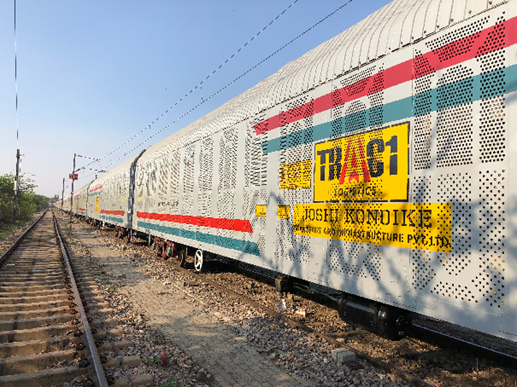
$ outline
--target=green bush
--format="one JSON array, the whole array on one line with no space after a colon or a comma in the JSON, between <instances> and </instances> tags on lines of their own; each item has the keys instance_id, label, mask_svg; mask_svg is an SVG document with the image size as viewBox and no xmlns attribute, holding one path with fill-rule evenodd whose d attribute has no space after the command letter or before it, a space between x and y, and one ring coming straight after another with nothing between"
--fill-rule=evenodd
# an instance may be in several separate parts
<instances>
[{"instance_id":1,"label":"green bush","mask_svg":"<svg viewBox=\"0 0 517 387\"><path fill-rule=\"evenodd\" d=\"M32 180L22 174L19 179L18 200L16 219L19 224L23 223L31 219L34 212L41 211L49 205L50 199L44 196L34 193L34 188L37 187ZM11 173L0 175L0 229L12 224L14 207L14 189L15 175Z\"/></svg>"}]
</instances>

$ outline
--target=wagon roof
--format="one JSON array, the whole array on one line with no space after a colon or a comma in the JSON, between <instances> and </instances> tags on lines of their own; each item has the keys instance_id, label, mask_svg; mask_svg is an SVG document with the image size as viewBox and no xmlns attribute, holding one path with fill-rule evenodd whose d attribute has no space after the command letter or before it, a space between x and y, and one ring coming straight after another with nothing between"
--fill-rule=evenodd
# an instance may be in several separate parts
<instances>
[{"instance_id":1,"label":"wagon roof","mask_svg":"<svg viewBox=\"0 0 517 387\"><path fill-rule=\"evenodd\" d=\"M302 94L313 88L377 60L403 47L435 33L451 25L462 21L504 2L500 1L489 2L457 0L446 1L436 0L395 0L348 29L284 66L277 72L228 102L156 144L150 147L142 159L153 157L154 152L173 144L176 149L186 144L230 127L272 107Z\"/></svg>"}]
</instances>

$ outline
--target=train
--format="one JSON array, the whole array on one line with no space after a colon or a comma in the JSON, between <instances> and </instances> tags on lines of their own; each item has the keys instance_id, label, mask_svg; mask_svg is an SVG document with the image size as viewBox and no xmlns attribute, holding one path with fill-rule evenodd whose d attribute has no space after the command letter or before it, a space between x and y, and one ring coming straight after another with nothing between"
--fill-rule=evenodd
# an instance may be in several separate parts
<instances>
[{"instance_id":1,"label":"train","mask_svg":"<svg viewBox=\"0 0 517 387\"><path fill-rule=\"evenodd\" d=\"M183 265L188 251L193 252L195 269L202 270L204 261L217 256L271 270L284 279L293 279L327 287L341 294L339 310L344 319L369 321L370 328L391 339L403 337L413 314L428 316L517 342L517 213L516 162L510 155L517 151L517 44L517 1L395 0L360 22L281 68L278 72L198 120L143 151L77 191L61 204L63 209L96 222L115 227L120 236L147 236L164 257Z\"/></svg>"}]
</instances>

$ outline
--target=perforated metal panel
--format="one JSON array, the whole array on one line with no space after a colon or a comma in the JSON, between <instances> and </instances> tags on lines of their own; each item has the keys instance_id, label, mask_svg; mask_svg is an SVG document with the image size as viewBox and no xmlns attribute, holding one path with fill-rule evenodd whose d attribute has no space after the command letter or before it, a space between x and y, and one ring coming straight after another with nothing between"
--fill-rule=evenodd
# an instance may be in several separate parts
<instances>
[{"instance_id":1,"label":"perforated metal panel","mask_svg":"<svg viewBox=\"0 0 517 387\"><path fill-rule=\"evenodd\" d=\"M464 25L449 32L442 34L438 37L425 42L427 47L432 50L436 50L441 63L445 61L467 52L471 49L475 40L479 38L480 34L479 33L486 24L489 17L485 17Z\"/></svg>"},{"instance_id":2,"label":"perforated metal panel","mask_svg":"<svg viewBox=\"0 0 517 387\"><path fill-rule=\"evenodd\" d=\"M220 153L221 157L219 163L219 173L220 179L219 186L219 190L234 190L236 187L237 154L237 134L235 129L228 129L223 132L223 135L220 140Z\"/></svg>"},{"instance_id":3,"label":"perforated metal panel","mask_svg":"<svg viewBox=\"0 0 517 387\"><path fill-rule=\"evenodd\" d=\"M266 218L261 216L256 216L257 206L266 205L267 201L267 191L264 189L244 189L243 215L244 219L249 219L253 233L244 235L244 240L248 242L253 242L257 243L259 251L263 254L265 253L266 233Z\"/></svg>"},{"instance_id":4,"label":"perforated metal panel","mask_svg":"<svg viewBox=\"0 0 517 387\"><path fill-rule=\"evenodd\" d=\"M433 268L432 269L433 262L436 258L436 253L431 251L421 250L412 250L410 255L411 275L411 286L419 291L424 291L436 274ZM412 188L412 201L416 203L429 203L432 199L432 190L431 177L423 176L416 176L413 181Z\"/></svg>"},{"instance_id":5,"label":"perforated metal panel","mask_svg":"<svg viewBox=\"0 0 517 387\"><path fill-rule=\"evenodd\" d=\"M430 292L445 297L462 300L473 301L475 296L470 288L470 285L465 285L461 279L461 275L464 271L466 267L472 263L472 194L473 190L471 176L467 173L456 172L456 173L441 175L437 178L437 192L440 201L447 203L453 203L453 213L451 229L452 231L452 249L450 253L438 253L437 260L441 265L445 272L444 280L436 281L434 287Z\"/></svg>"},{"instance_id":6,"label":"perforated metal panel","mask_svg":"<svg viewBox=\"0 0 517 387\"><path fill-rule=\"evenodd\" d=\"M183 177L181 186L182 188L182 197L181 214L186 215L192 215L194 206L194 187L195 153L196 149L195 144L192 144L187 146L184 150L183 161ZM186 225L182 226L188 229L192 229L190 225Z\"/></svg>"},{"instance_id":7,"label":"perforated metal panel","mask_svg":"<svg viewBox=\"0 0 517 387\"><path fill-rule=\"evenodd\" d=\"M170 184L169 179L170 171L170 167L169 158L166 153L159 159L158 178L158 196L164 201L167 197Z\"/></svg>"},{"instance_id":8,"label":"perforated metal panel","mask_svg":"<svg viewBox=\"0 0 517 387\"><path fill-rule=\"evenodd\" d=\"M257 136L253 127L257 123L265 119L265 115L260 115L248 125L246 132L245 150L245 172L244 183L246 188L253 187L259 187L265 185L267 180L267 157L262 150L261 143L267 142L268 135L267 133Z\"/></svg>"},{"instance_id":9,"label":"perforated metal panel","mask_svg":"<svg viewBox=\"0 0 517 387\"><path fill-rule=\"evenodd\" d=\"M452 203L451 236L451 252L410 251L411 284L420 303L430 299L481 313L514 313L509 309L503 312L508 302L508 263L505 241L508 231L506 202L508 193L506 156L507 150L507 118L505 93L508 57L505 48L506 37L505 8L478 17L434 38L425 44L433 52L433 63L446 63L460 57L471 56L469 61L447 67L437 75L427 53L414 48L415 88L414 106L417 113L414 126L415 140L413 144L413 168L426 174L412 178L412 200L416 202L435 202ZM456 318L458 323L486 329L476 325L475 318L465 312ZM498 334L496 320L491 334Z\"/></svg>"},{"instance_id":10,"label":"perforated metal panel","mask_svg":"<svg viewBox=\"0 0 517 387\"><path fill-rule=\"evenodd\" d=\"M228 224L222 219L235 219L236 211L236 184L237 178L236 174L237 166L237 133L235 128L225 130L221 135L219 142L219 163L218 167L219 171L218 175L219 177L218 187L217 206L218 213L217 217L221 219L218 224L217 234L219 237L218 244L224 247L231 248L232 240L234 237L234 231L230 229L226 229L222 227L223 223Z\"/></svg>"},{"instance_id":11,"label":"perforated metal panel","mask_svg":"<svg viewBox=\"0 0 517 387\"><path fill-rule=\"evenodd\" d=\"M180 189L181 188L180 179L180 169L181 165L180 160L180 155L179 151L172 150L169 154L170 171L170 192L169 196L170 208L171 213L178 213Z\"/></svg>"},{"instance_id":12,"label":"perforated metal panel","mask_svg":"<svg viewBox=\"0 0 517 387\"><path fill-rule=\"evenodd\" d=\"M279 152L279 162L281 167L285 166L292 170L297 165L306 161L311 162L313 153L314 99L311 94L307 94L302 97L286 104L282 117L280 130L281 146L288 148ZM290 215L286 218L277 217L277 259L288 259L294 262L310 263L311 255L311 238L306 236L296 236L293 232L294 204L312 203L312 188L299 188L295 186L293 188L281 189L278 198L278 206L287 206ZM298 120L291 124L286 124L294 119Z\"/></svg>"},{"instance_id":13,"label":"perforated metal panel","mask_svg":"<svg viewBox=\"0 0 517 387\"><path fill-rule=\"evenodd\" d=\"M348 30L280 69L277 73L148 150L138 163L135 210L149 213L148 219L138 218L141 231L329 286L338 290L479 329L492 334L517 336L514 326L498 329L499 323L517 317L517 309L510 296L516 278L508 247L515 231L509 219L515 216L515 191L510 184L513 170L510 154L517 151L510 121L515 107L517 50L513 34L517 9L513 3L426 0L420 2L396 0ZM316 185L328 178L338 189L334 196L315 195ZM127 188L108 177L96 183L116 192L114 203ZM324 175L316 175L317 147L323 145L320 157L325 160ZM352 170L344 169L346 157ZM106 205L110 192L100 203ZM369 212L371 218L359 217Z\"/></svg>"},{"instance_id":14,"label":"perforated metal panel","mask_svg":"<svg viewBox=\"0 0 517 387\"><path fill-rule=\"evenodd\" d=\"M355 242L344 242L336 240L329 241L328 254L328 260L330 269L353 279L357 280L363 278L372 279L379 282L381 274L381 250L380 246L371 245L367 245Z\"/></svg>"},{"instance_id":15,"label":"perforated metal panel","mask_svg":"<svg viewBox=\"0 0 517 387\"><path fill-rule=\"evenodd\" d=\"M507 212L506 203L507 181L506 170L489 170L483 169L478 172L479 193L477 198L479 207L477 212L479 229L479 254L478 258L479 274L472 281L484 299L492 307L502 308L508 293L505 287L505 281L508 257L506 256L505 241L507 231L506 220Z\"/></svg>"},{"instance_id":16,"label":"perforated metal panel","mask_svg":"<svg viewBox=\"0 0 517 387\"><path fill-rule=\"evenodd\" d=\"M483 45L478 50L476 54L477 59L480 63L481 71L481 96L482 100L481 104L480 125L480 160L484 163L503 161L506 153L506 142L505 129L506 125L505 100L504 96L496 96L504 93L506 82L505 80L506 76L503 70L506 66L506 51L504 50L506 34L505 19L502 15L497 20L495 27L488 35Z\"/></svg>"},{"instance_id":17,"label":"perforated metal panel","mask_svg":"<svg viewBox=\"0 0 517 387\"><path fill-rule=\"evenodd\" d=\"M372 66L339 80L339 87L335 87L335 91L332 95L332 102L333 106L332 113L332 136L340 136L345 133L359 130L365 128L368 114L373 126L377 126L382 124L383 96L382 86L384 79L382 72L377 73L374 78L373 83L369 88L368 93L368 101L372 107L368 112L365 99L353 101L349 104L344 103L343 96L354 98L353 97L364 92L368 84L368 78L377 72L376 66Z\"/></svg>"},{"instance_id":18,"label":"perforated metal panel","mask_svg":"<svg viewBox=\"0 0 517 387\"><path fill-rule=\"evenodd\" d=\"M198 196L198 215L206 217L210 217L212 213L213 168L213 163L214 141L212 137L207 137L201 141L201 147L199 155L199 162L200 170L198 186L199 187Z\"/></svg>"},{"instance_id":19,"label":"perforated metal panel","mask_svg":"<svg viewBox=\"0 0 517 387\"><path fill-rule=\"evenodd\" d=\"M431 113L426 113L432 111L432 103L431 90L436 84L435 78L436 74L430 65L428 59L423 56L420 50L415 49L413 65L415 74L413 105L416 115L414 125L414 165L415 169L428 169L431 165L431 145L432 123L435 119Z\"/></svg>"}]
</instances>

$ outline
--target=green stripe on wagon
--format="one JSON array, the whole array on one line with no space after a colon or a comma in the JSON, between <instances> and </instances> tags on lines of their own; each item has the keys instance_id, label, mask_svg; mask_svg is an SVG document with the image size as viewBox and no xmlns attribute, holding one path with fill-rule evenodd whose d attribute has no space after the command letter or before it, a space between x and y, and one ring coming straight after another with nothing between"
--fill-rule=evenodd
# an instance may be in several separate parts
<instances>
[{"instance_id":1,"label":"green stripe on wagon","mask_svg":"<svg viewBox=\"0 0 517 387\"><path fill-rule=\"evenodd\" d=\"M119 223L123 223L123 219L121 218L111 217L113 216L100 215L101 220L108 222Z\"/></svg>"},{"instance_id":2,"label":"green stripe on wagon","mask_svg":"<svg viewBox=\"0 0 517 387\"><path fill-rule=\"evenodd\" d=\"M264 154L285 150L295 146L309 144L345 134L355 132L370 127L370 116L382 117L374 123L379 126L391 122L400 121L472 102L493 98L517 91L517 64L506 68L495 70L464 79L409 97L348 115L336 120L297 131L262 143L261 146ZM499 86L485 87L492 82ZM382 111L382 116L378 113Z\"/></svg>"},{"instance_id":3,"label":"green stripe on wagon","mask_svg":"<svg viewBox=\"0 0 517 387\"><path fill-rule=\"evenodd\" d=\"M258 246L255 242L245 241L237 239L225 237L199 232L181 229L179 228L164 226L146 222L138 221L137 224L139 227L175 236L181 237L206 243L250 254L260 256L260 252Z\"/></svg>"}]
</instances>

